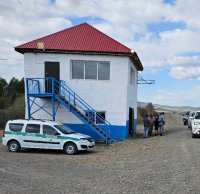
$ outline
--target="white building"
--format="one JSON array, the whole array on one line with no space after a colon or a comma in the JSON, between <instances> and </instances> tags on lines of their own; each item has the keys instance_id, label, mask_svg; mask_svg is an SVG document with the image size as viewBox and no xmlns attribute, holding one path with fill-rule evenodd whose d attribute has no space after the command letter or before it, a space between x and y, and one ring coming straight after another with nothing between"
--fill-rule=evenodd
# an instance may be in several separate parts
<instances>
[{"instance_id":1,"label":"white building","mask_svg":"<svg viewBox=\"0 0 200 194\"><path fill-rule=\"evenodd\" d=\"M130 49L89 25L85 23L67 29L15 47L16 51L24 54L24 64L25 78L31 78L26 80L26 117L37 119L50 119L62 122L70 126L77 131L91 135L96 139L110 139L119 140L126 139L131 132L136 128L137 114L137 72L144 69L136 53ZM58 83L52 79L66 81ZM77 94L81 97L84 101L80 100ZM105 125L109 126L109 129L104 126ZM76 94L69 89L70 87ZM53 90L52 87L58 88ZM49 77L53 77L50 81Z\"/></svg>"}]
</instances>

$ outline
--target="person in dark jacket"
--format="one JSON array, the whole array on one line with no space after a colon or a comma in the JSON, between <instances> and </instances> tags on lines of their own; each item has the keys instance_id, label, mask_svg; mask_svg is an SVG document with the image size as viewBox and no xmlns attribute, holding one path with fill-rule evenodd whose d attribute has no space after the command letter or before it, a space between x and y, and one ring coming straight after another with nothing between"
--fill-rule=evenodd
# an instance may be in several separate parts
<instances>
[{"instance_id":1,"label":"person in dark jacket","mask_svg":"<svg viewBox=\"0 0 200 194\"><path fill-rule=\"evenodd\" d=\"M158 117L159 119L158 115L156 115L154 120L154 124L155 136L158 135L158 128L159 126Z\"/></svg>"},{"instance_id":2,"label":"person in dark jacket","mask_svg":"<svg viewBox=\"0 0 200 194\"><path fill-rule=\"evenodd\" d=\"M160 113L158 121L159 122L159 126L160 136L163 136L163 134L165 122L164 112Z\"/></svg>"},{"instance_id":3,"label":"person in dark jacket","mask_svg":"<svg viewBox=\"0 0 200 194\"><path fill-rule=\"evenodd\" d=\"M144 125L144 129L143 138L147 138L148 136L149 129L150 125L150 120L148 115L146 115L146 116L143 120Z\"/></svg>"},{"instance_id":4,"label":"person in dark jacket","mask_svg":"<svg viewBox=\"0 0 200 194\"><path fill-rule=\"evenodd\" d=\"M150 119L149 117L150 123L148 134L150 137L152 135L154 123L154 119L152 114L150 114Z\"/></svg>"}]
</instances>

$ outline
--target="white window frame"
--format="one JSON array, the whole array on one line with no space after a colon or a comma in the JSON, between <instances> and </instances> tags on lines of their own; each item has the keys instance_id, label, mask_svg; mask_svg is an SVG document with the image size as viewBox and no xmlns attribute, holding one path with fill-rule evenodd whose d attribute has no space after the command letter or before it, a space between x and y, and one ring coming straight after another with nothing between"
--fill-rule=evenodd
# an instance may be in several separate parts
<instances>
[{"instance_id":1,"label":"white window frame","mask_svg":"<svg viewBox=\"0 0 200 194\"><path fill-rule=\"evenodd\" d=\"M80 80L90 80L105 81L109 81L110 79L110 62L108 61L97 61L83 60L71 60L70 71L70 75L71 79L75 79L73 80L77 79L79 80L78 78L73 78L72 75L72 70L73 62L74 62L78 61L83 62L84 67L83 68L83 72L84 70L83 75L83 79L81 78ZM85 72L86 68L85 67L87 62L92 62L96 63L97 67L97 79L86 79L85 76ZM107 63L109 66L109 79L99 80L98 76L100 75L98 75L99 65L101 63Z\"/></svg>"}]
</instances>

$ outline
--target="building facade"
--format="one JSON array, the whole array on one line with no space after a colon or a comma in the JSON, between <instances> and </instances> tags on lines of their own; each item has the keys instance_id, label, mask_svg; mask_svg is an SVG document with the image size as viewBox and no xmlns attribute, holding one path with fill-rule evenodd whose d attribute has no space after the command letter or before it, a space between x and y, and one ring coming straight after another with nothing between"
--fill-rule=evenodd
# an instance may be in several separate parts
<instances>
[{"instance_id":1,"label":"building facade","mask_svg":"<svg viewBox=\"0 0 200 194\"><path fill-rule=\"evenodd\" d=\"M85 116L92 119L99 126L104 125L104 119L112 125L108 135L114 140L124 140L136 129L137 119L137 72L144 69L136 53L130 49L121 44L89 25L85 23L30 42L17 47L14 49L24 55L24 66L25 78L44 78L53 77L57 80L61 80L90 106L96 111L94 112L89 109L84 111ZM33 103L29 102L30 98L26 98L26 118L30 118L30 108L33 114L32 118L37 119L52 119L51 111L53 106L57 108L54 120L65 123L75 130L82 133L88 134L97 139L101 139L98 133L96 133L78 117L74 114L61 103L50 100L46 97L39 97L34 99ZM95 115L99 114L103 119L97 123ZM40 89L45 87L46 82L40 82ZM32 87L26 82L26 91ZM41 111L38 111L38 106L41 107L45 104ZM48 42L54 41L53 44Z\"/></svg>"}]
</instances>

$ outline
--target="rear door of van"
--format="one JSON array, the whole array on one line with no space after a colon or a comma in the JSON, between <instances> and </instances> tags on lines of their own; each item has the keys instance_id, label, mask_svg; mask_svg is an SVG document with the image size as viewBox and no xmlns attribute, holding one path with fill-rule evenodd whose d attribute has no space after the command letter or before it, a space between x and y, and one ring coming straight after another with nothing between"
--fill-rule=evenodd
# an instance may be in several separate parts
<instances>
[{"instance_id":1,"label":"rear door of van","mask_svg":"<svg viewBox=\"0 0 200 194\"><path fill-rule=\"evenodd\" d=\"M5 132L4 139L5 143L4 144L6 145L8 141L12 139L16 140L20 143L21 147L23 143L22 138L23 134L22 130L23 132L24 123L17 122L17 121L15 122L11 121L13 122L8 122L5 128Z\"/></svg>"}]
</instances>

